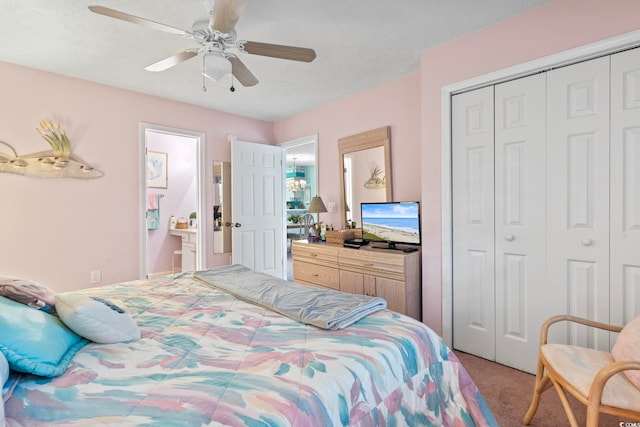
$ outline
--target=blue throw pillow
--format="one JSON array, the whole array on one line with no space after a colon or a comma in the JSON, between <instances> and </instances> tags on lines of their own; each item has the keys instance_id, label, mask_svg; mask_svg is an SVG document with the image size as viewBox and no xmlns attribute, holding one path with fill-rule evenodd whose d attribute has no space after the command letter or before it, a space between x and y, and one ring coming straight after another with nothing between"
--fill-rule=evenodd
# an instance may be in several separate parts
<instances>
[{"instance_id":1,"label":"blue throw pillow","mask_svg":"<svg viewBox=\"0 0 640 427\"><path fill-rule=\"evenodd\" d=\"M8 378L10 369L8 363L8 362L2 353L0 353L0 390L2 390ZM0 418L1 421L3 419L1 418Z\"/></svg>"},{"instance_id":2,"label":"blue throw pillow","mask_svg":"<svg viewBox=\"0 0 640 427\"><path fill-rule=\"evenodd\" d=\"M4 393L3 389L9 375L9 368L8 363L6 359L2 353L0 353L0 425L6 425L5 414L4 401L2 398L4 397Z\"/></svg>"},{"instance_id":3,"label":"blue throw pillow","mask_svg":"<svg viewBox=\"0 0 640 427\"><path fill-rule=\"evenodd\" d=\"M0 296L0 350L6 358L12 370L43 376L51 377L60 375L66 370L72 358L88 341L71 331L56 317L44 312Z\"/></svg>"}]
</instances>

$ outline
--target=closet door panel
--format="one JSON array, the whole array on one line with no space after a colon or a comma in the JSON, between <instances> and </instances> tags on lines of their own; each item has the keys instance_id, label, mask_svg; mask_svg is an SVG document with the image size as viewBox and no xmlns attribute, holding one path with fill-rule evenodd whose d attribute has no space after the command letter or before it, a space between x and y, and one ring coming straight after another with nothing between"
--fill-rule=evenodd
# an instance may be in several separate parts
<instances>
[{"instance_id":1,"label":"closet door panel","mask_svg":"<svg viewBox=\"0 0 640 427\"><path fill-rule=\"evenodd\" d=\"M612 55L611 60L611 227L611 256L610 261L611 281L611 323L622 325L640 314L640 47L636 49Z\"/></svg>"},{"instance_id":2,"label":"closet door panel","mask_svg":"<svg viewBox=\"0 0 640 427\"><path fill-rule=\"evenodd\" d=\"M553 289L548 305L559 313L567 313L605 322L609 322L609 57L604 57L548 72L547 115L547 246L548 285ZM594 331L584 332L576 328L568 328L564 342L606 350L610 347L608 333Z\"/></svg>"},{"instance_id":3,"label":"closet door panel","mask_svg":"<svg viewBox=\"0 0 640 427\"><path fill-rule=\"evenodd\" d=\"M488 87L454 96L452 100L453 127L452 132L452 183L453 205L453 284L454 348L492 360L495 360L495 342L494 257L493 237L494 233L494 176L493 87Z\"/></svg>"},{"instance_id":4,"label":"closet door panel","mask_svg":"<svg viewBox=\"0 0 640 427\"><path fill-rule=\"evenodd\" d=\"M495 251L496 321L496 362L535 373L540 326L546 318L553 314L549 312L547 301L550 290L545 279L545 180L546 74L539 74L495 86Z\"/></svg>"}]
</instances>

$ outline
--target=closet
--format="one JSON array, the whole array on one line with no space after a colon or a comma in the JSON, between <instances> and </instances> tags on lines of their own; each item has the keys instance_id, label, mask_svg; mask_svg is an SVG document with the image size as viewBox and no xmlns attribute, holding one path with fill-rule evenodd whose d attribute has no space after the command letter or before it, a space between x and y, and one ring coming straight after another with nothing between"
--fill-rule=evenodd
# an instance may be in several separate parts
<instances>
[{"instance_id":1,"label":"closet","mask_svg":"<svg viewBox=\"0 0 640 427\"><path fill-rule=\"evenodd\" d=\"M452 96L453 304L453 348L534 373L541 323L551 315L565 313L622 325L640 313L640 48L630 50ZM616 337L581 329L557 328L552 340L608 349Z\"/></svg>"}]
</instances>

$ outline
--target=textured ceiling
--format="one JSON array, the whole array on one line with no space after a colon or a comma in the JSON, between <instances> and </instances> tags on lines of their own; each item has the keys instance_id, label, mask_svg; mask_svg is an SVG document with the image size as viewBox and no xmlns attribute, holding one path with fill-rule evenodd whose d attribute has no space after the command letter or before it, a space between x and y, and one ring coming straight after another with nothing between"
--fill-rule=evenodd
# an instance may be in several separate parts
<instances>
[{"instance_id":1,"label":"textured ceiling","mask_svg":"<svg viewBox=\"0 0 640 427\"><path fill-rule=\"evenodd\" d=\"M261 82L257 86L246 88L235 82L235 92L230 91L231 79L206 83L207 91L202 91L201 62L197 57L161 73L147 72L143 67L198 44L190 40L130 23L91 13L87 6L96 4L190 31L193 18L206 16L206 4L201 0L0 0L0 60L223 111L270 121L282 119L358 92L418 72L420 52L543 4L546 0L247 0L245 9L236 27L238 39L314 48L318 57L310 64L244 54L240 58Z\"/></svg>"}]
</instances>

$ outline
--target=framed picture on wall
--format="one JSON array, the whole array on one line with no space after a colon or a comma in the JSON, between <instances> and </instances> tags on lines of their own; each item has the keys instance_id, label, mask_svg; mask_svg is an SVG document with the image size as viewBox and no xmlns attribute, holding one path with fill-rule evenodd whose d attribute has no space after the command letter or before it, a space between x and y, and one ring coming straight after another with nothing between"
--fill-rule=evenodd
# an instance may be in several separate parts
<instances>
[{"instance_id":1,"label":"framed picture on wall","mask_svg":"<svg viewBox=\"0 0 640 427\"><path fill-rule=\"evenodd\" d=\"M147 154L147 186L151 188L168 188L168 184L167 167L168 157L167 153L148 151Z\"/></svg>"}]
</instances>

